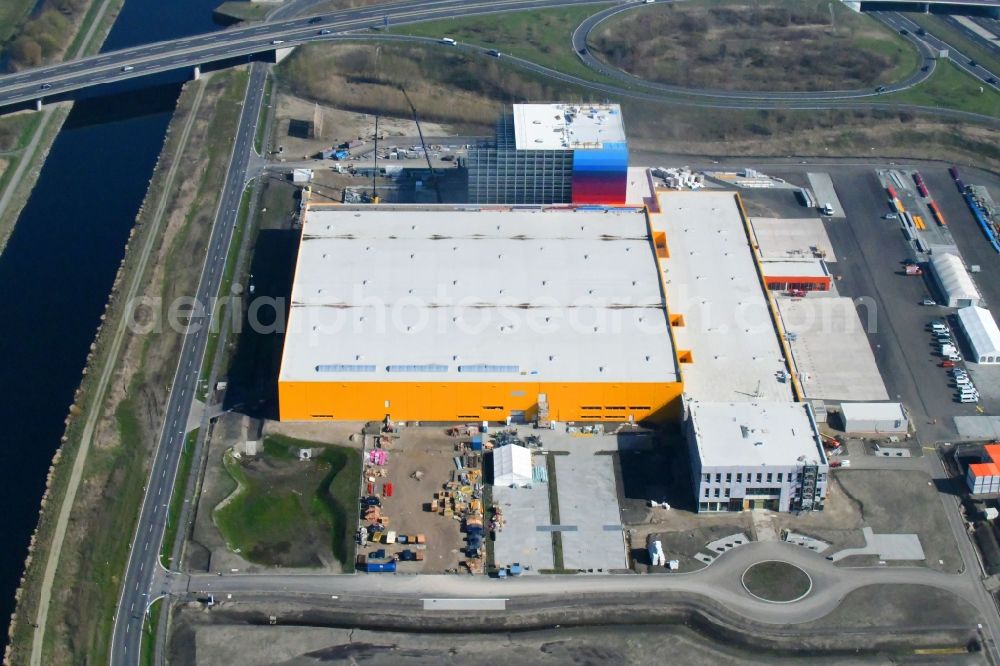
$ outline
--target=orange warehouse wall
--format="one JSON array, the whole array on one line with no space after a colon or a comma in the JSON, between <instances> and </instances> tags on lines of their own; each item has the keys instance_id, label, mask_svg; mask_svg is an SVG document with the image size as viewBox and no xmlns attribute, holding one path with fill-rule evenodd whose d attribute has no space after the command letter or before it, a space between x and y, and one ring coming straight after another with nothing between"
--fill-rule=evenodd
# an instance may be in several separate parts
<instances>
[{"instance_id":1,"label":"orange warehouse wall","mask_svg":"<svg viewBox=\"0 0 1000 666\"><path fill-rule=\"evenodd\" d=\"M422 383L400 382L305 382L283 381L279 383L279 417L284 421L325 420L376 420L390 414L393 419L403 421L429 421L504 420L514 411L523 411L527 421L536 418L539 393L546 395L550 419L558 421L627 421L630 415L634 421L659 421L680 420L682 383L544 383L532 382Z\"/></svg>"}]
</instances>

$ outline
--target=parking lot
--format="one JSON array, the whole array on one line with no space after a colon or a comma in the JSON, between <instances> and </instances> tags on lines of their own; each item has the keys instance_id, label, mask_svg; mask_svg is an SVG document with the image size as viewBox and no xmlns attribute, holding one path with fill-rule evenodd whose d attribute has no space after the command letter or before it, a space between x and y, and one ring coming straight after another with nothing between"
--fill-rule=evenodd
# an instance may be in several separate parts
<instances>
[{"instance_id":1,"label":"parking lot","mask_svg":"<svg viewBox=\"0 0 1000 666\"><path fill-rule=\"evenodd\" d=\"M935 352L934 342L927 327L931 321L948 314L948 308L921 306L922 300L932 293L928 276L907 276L903 274L903 261L914 257L897 221L882 219L888 211L887 196L874 170L858 167L831 169L834 185L841 194L850 192L851 196L841 196L847 218L829 220L824 223L838 259L833 267L840 296L865 299L873 307L860 309L862 322L869 331L868 338L890 399L902 401L909 409L921 441L947 440L955 435L953 416L977 414L976 405L956 403L953 387ZM997 258L984 256L985 250L993 251L981 238L969 238L979 232L953 184L948 192L941 177L950 182L946 167L919 169L945 215L957 243L964 254L969 243L978 245L978 260L966 256L966 262L981 261L984 269L977 279L989 300L985 286L987 270L996 272ZM996 411L1000 405L985 396L982 406L987 413ZM991 285L988 291L997 292L997 288Z\"/></svg>"}]
</instances>

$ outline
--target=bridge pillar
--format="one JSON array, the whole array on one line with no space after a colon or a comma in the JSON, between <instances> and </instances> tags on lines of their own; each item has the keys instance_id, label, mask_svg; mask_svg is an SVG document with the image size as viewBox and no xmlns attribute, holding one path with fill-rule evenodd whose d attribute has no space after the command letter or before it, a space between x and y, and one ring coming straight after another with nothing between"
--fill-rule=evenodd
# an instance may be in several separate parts
<instances>
[{"instance_id":1,"label":"bridge pillar","mask_svg":"<svg viewBox=\"0 0 1000 666\"><path fill-rule=\"evenodd\" d=\"M294 47L289 47L287 48L283 48L275 49L274 54L274 62L279 63L285 58L293 52Z\"/></svg>"},{"instance_id":2,"label":"bridge pillar","mask_svg":"<svg viewBox=\"0 0 1000 666\"><path fill-rule=\"evenodd\" d=\"M930 3L924 3L923 6L923 13L928 14L930 13Z\"/></svg>"},{"instance_id":3,"label":"bridge pillar","mask_svg":"<svg viewBox=\"0 0 1000 666\"><path fill-rule=\"evenodd\" d=\"M201 75L200 65L196 65L193 69L193 80L197 81L198 80L200 79Z\"/></svg>"},{"instance_id":4,"label":"bridge pillar","mask_svg":"<svg viewBox=\"0 0 1000 666\"><path fill-rule=\"evenodd\" d=\"M43 107L43 99L39 98L35 100L35 110L37 111L41 111Z\"/></svg>"}]
</instances>

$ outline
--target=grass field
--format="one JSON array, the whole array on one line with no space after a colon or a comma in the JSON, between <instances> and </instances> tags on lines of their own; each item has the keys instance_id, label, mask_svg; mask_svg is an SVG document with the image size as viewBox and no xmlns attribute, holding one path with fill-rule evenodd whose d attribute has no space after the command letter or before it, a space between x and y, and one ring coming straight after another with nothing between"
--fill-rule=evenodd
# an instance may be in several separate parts
<instances>
[{"instance_id":1,"label":"grass field","mask_svg":"<svg viewBox=\"0 0 1000 666\"><path fill-rule=\"evenodd\" d=\"M796 566L785 562L775 561L765 561L753 565L743 574L743 584L750 593L762 599L774 602L788 602L800 598L811 589L812 583L807 573Z\"/></svg>"},{"instance_id":2,"label":"grass field","mask_svg":"<svg viewBox=\"0 0 1000 666\"><path fill-rule=\"evenodd\" d=\"M8 40L10 40L15 30L25 21L35 4L35 0L3 0L0 4L0 47L4 46Z\"/></svg>"},{"instance_id":3,"label":"grass field","mask_svg":"<svg viewBox=\"0 0 1000 666\"><path fill-rule=\"evenodd\" d=\"M854 12L839 3L829 3L824 0L764 0L753 3L731 0L693 0L679 4L657 4L620 14L600 25L591 35L589 47L612 64L644 79L689 87L743 90L831 90L864 88L897 80L917 69L918 53L906 40L869 17Z\"/></svg>"},{"instance_id":4,"label":"grass field","mask_svg":"<svg viewBox=\"0 0 1000 666\"><path fill-rule=\"evenodd\" d=\"M937 63L937 68L929 80L913 89L884 96L884 100L968 111L1000 118L1000 94L995 90L976 81L973 77L962 71L949 61L942 60Z\"/></svg>"},{"instance_id":5,"label":"grass field","mask_svg":"<svg viewBox=\"0 0 1000 666\"><path fill-rule=\"evenodd\" d=\"M282 566L317 566L331 555L344 566L349 561L361 467L360 453L355 449L321 444L271 434L264 439L262 455L255 461L238 460L228 453L223 464L237 484L237 489L214 510L214 520L230 548L248 560L262 564ZM298 459L299 448L314 448L313 460L304 462Z\"/></svg>"}]
</instances>

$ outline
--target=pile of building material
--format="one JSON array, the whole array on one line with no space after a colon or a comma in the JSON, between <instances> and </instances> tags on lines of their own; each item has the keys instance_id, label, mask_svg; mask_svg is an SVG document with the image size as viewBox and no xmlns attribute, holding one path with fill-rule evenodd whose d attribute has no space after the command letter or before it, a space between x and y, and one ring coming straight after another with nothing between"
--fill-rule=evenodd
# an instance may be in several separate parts
<instances>
[{"instance_id":1,"label":"pile of building material","mask_svg":"<svg viewBox=\"0 0 1000 666\"><path fill-rule=\"evenodd\" d=\"M666 187L675 190L682 190L686 189L697 190L704 187L704 174L692 172L688 166L677 168L656 167L651 171L654 176L663 180Z\"/></svg>"}]
</instances>

